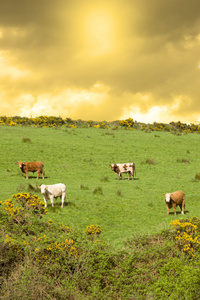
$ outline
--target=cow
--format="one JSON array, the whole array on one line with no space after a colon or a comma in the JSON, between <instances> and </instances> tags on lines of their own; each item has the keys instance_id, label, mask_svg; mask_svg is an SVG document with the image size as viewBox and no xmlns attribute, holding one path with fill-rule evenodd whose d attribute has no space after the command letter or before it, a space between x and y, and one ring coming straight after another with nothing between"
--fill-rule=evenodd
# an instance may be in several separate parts
<instances>
[{"instance_id":1,"label":"cow","mask_svg":"<svg viewBox=\"0 0 200 300\"><path fill-rule=\"evenodd\" d=\"M28 172L33 172L33 173L37 171L37 180L39 177L41 172L43 178L44 180L44 175L45 175L43 162L39 161L33 162L24 162L20 161L16 163L18 164L22 172L26 174L26 179L28 179Z\"/></svg>"},{"instance_id":2,"label":"cow","mask_svg":"<svg viewBox=\"0 0 200 300\"><path fill-rule=\"evenodd\" d=\"M163 194L164 198L165 196L165 200L167 207L167 215L169 215L169 209L173 207L175 217L177 215L176 212L176 206L179 206L181 210L181 214L184 214L185 202L185 194L181 191L175 191L177 192Z\"/></svg>"},{"instance_id":3,"label":"cow","mask_svg":"<svg viewBox=\"0 0 200 300\"><path fill-rule=\"evenodd\" d=\"M123 178L121 173L129 173L129 177L128 180L132 177L133 181L134 179L134 172L136 175L135 164L133 163L126 163L122 164L111 164L110 166L112 170L113 171L118 174L118 179L119 181L120 177L123 179L125 178Z\"/></svg>"},{"instance_id":4,"label":"cow","mask_svg":"<svg viewBox=\"0 0 200 300\"><path fill-rule=\"evenodd\" d=\"M41 189L41 192L43 196L45 204L45 209L47 206L47 200L51 200L52 207L54 207L53 199L55 198L56 200L59 196L61 200L61 208L63 208L65 199L66 199L66 188L65 184L61 183L57 183L59 184L49 185L42 184L41 186L39 186L37 187Z\"/></svg>"}]
</instances>

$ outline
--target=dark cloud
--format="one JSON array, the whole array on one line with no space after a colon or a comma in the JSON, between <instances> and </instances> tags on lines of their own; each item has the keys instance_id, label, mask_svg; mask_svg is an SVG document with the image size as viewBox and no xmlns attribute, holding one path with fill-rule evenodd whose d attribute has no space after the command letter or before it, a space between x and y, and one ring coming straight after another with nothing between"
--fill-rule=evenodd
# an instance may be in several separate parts
<instances>
[{"instance_id":1,"label":"dark cloud","mask_svg":"<svg viewBox=\"0 0 200 300\"><path fill-rule=\"evenodd\" d=\"M166 107L177 116L193 120L198 113L200 108L198 103L200 62L199 48L200 44L200 2L196 0L186 1L177 0L173 1L169 0L114 1L82 1L46 0L40 1L20 0L6 1L0 0L0 76L1 80L0 89L1 102L10 103L10 109L7 113L8 105L4 104L5 113L9 115L13 108L23 107L23 99L32 99L27 109L31 110L35 104L39 104L38 99L44 99L54 108L53 97L57 97L61 107L65 107L67 113L75 117L92 119L92 115L97 119L118 119L123 115L123 111L129 109L130 113L134 114L134 107L145 113L155 106ZM95 46L99 42L94 38L94 49L91 49L92 42L85 33L85 19L92 10L102 10L109 13L114 20L113 43L110 50L101 54ZM106 89L105 93L101 91L95 92L102 99L97 104L85 101L71 102L73 91L81 94L87 92L89 98L93 88L98 82ZM64 100L60 96L69 88L70 92ZM180 105L173 106L177 98ZM148 101L141 100L148 95ZM63 109L55 111L59 114Z\"/></svg>"}]
</instances>

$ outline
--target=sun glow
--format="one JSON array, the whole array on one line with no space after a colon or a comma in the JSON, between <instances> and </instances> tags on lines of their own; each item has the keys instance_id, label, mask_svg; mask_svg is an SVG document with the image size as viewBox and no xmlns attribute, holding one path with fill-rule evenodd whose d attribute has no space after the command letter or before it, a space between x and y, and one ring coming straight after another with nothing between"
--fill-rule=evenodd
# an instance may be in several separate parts
<instances>
[{"instance_id":1,"label":"sun glow","mask_svg":"<svg viewBox=\"0 0 200 300\"><path fill-rule=\"evenodd\" d=\"M102 55L110 53L113 49L114 47L114 43L115 29L113 17L108 12L101 10L95 10L87 15L85 21L85 31L86 43L89 50L90 54L95 56Z\"/></svg>"}]
</instances>

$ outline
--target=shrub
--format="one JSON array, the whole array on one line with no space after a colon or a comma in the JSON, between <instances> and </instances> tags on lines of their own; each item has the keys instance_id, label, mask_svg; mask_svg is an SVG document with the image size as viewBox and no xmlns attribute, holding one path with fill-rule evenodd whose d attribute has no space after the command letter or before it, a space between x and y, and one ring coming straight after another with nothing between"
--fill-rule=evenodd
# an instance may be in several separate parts
<instances>
[{"instance_id":1,"label":"shrub","mask_svg":"<svg viewBox=\"0 0 200 300\"><path fill-rule=\"evenodd\" d=\"M21 225L27 224L31 215L32 214L36 215L40 217L43 215L41 214L46 214L47 210L44 208L44 204L41 200L37 195L33 195L26 193L19 193L12 196L21 206L19 206L15 207L14 202L10 199L5 200L4 204L4 208L11 218L12 221Z\"/></svg>"},{"instance_id":2,"label":"shrub","mask_svg":"<svg viewBox=\"0 0 200 300\"><path fill-rule=\"evenodd\" d=\"M185 220L179 219L181 220L175 220L170 223L175 230L177 243L179 248L190 256L194 256L194 254L195 250L199 250L200 248L200 224L198 220L198 223L196 218L194 218L189 220Z\"/></svg>"},{"instance_id":3,"label":"shrub","mask_svg":"<svg viewBox=\"0 0 200 300\"><path fill-rule=\"evenodd\" d=\"M85 228L85 233L90 236L96 236L94 235L98 236L100 235L102 231L100 227L95 225L90 225L92 226L87 226L86 230Z\"/></svg>"}]
</instances>

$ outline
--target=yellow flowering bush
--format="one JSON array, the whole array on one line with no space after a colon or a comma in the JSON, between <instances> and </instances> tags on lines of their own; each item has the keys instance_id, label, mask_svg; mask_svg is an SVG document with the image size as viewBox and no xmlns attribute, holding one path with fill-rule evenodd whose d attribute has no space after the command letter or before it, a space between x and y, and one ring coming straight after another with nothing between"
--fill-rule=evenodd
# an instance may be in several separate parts
<instances>
[{"instance_id":1,"label":"yellow flowering bush","mask_svg":"<svg viewBox=\"0 0 200 300\"><path fill-rule=\"evenodd\" d=\"M24 252L24 248L22 242L9 236L7 233L4 241L7 246L7 251L10 252L6 254L10 255L8 254L12 255L12 253L13 253L20 257L21 256L23 256Z\"/></svg>"},{"instance_id":2,"label":"yellow flowering bush","mask_svg":"<svg viewBox=\"0 0 200 300\"><path fill-rule=\"evenodd\" d=\"M189 220L185 220L179 219L181 220L175 220L170 223L175 230L176 237L175 237L178 243L179 248L183 250L183 251L191 256L194 256L194 251L199 249L200 245L200 230L198 226L200 222L197 218L193 218Z\"/></svg>"},{"instance_id":3,"label":"yellow flowering bush","mask_svg":"<svg viewBox=\"0 0 200 300\"><path fill-rule=\"evenodd\" d=\"M94 225L88 226L87 227L85 231L86 234L90 236L96 236L94 235L98 236L100 235L102 231L100 227L96 225L92 224Z\"/></svg>"},{"instance_id":4,"label":"yellow flowering bush","mask_svg":"<svg viewBox=\"0 0 200 300\"><path fill-rule=\"evenodd\" d=\"M56 258L61 259L65 259L68 255L76 257L78 256L78 250L76 246L74 244L74 240L72 239L67 239L67 238L61 241L53 241L53 243L51 239L48 239L46 235L45 235L38 238L34 237L35 250L34 257L36 260L42 263L46 263L48 261Z\"/></svg>"},{"instance_id":5,"label":"yellow flowering bush","mask_svg":"<svg viewBox=\"0 0 200 300\"><path fill-rule=\"evenodd\" d=\"M28 193L19 193L12 196L21 206L15 206L13 200L9 199L5 200L4 204L4 208L7 213L8 213L12 220L13 221L22 225L28 222L29 217L31 212L32 213L41 217L42 214L46 214L47 210L45 209L44 204L41 200L37 195L32 195Z\"/></svg>"},{"instance_id":6,"label":"yellow flowering bush","mask_svg":"<svg viewBox=\"0 0 200 300\"><path fill-rule=\"evenodd\" d=\"M13 198L21 204L23 208L29 209L33 211L33 213L41 215L42 214L46 214L47 210L46 211L44 202L41 201L41 198L36 195L32 195L29 193L18 193L16 194L15 194L11 197Z\"/></svg>"}]
</instances>

